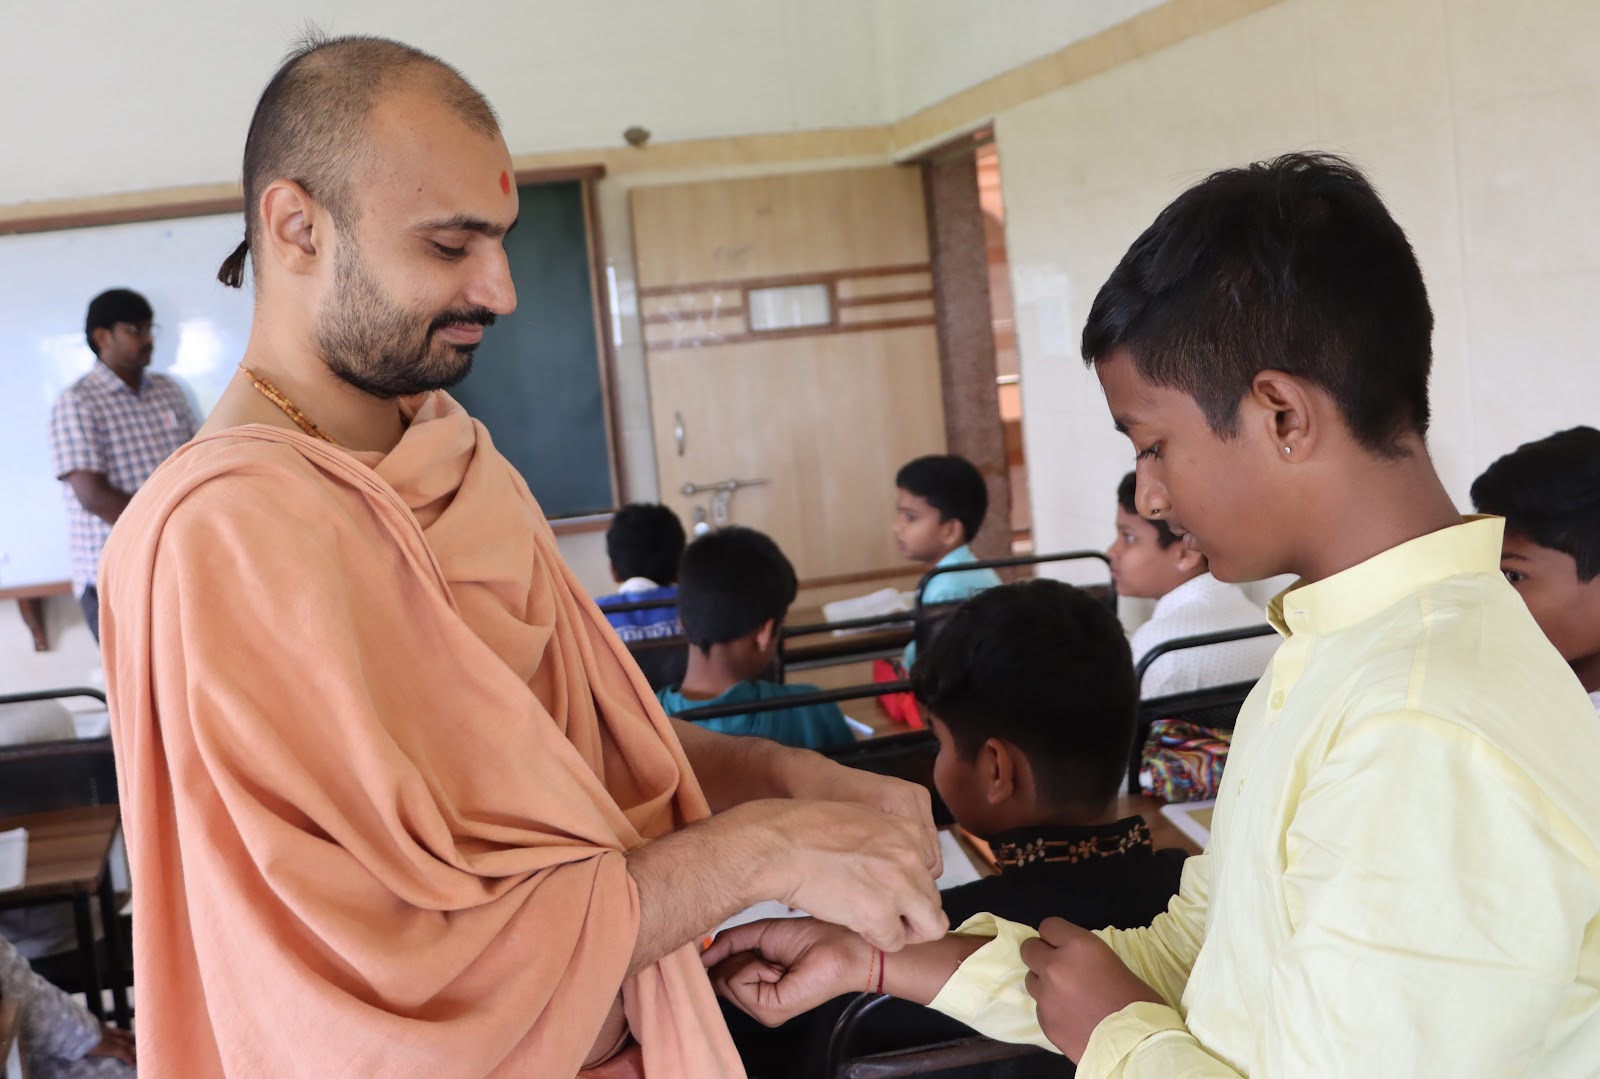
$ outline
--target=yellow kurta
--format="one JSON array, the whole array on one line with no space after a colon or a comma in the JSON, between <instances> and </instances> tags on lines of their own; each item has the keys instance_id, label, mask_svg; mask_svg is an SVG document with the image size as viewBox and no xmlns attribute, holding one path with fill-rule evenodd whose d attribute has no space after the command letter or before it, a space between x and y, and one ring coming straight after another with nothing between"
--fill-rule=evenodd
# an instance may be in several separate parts
<instances>
[{"instance_id":1,"label":"yellow kurta","mask_svg":"<svg viewBox=\"0 0 1600 1079\"><path fill-rule=\"evenodd\" d=\"M1498 571L1502 521L1479 518L1405 544L1328 579L1284 592L1268 612L1286 639L1241 712L1207 854L1189 860L1179 896L1149 929L1099 933L1170 1005L1134 1004L1099 1024L1079 1065L1079 1077L1119 1077L1492 1076L1591 1077L1600 1072L1600 726L1582 690ZM961 929L996 938L967 960L932 1005L998 1038L1043 1044L1017 949L1034 932L984 915Z\"/></svg>"}]
</instances>

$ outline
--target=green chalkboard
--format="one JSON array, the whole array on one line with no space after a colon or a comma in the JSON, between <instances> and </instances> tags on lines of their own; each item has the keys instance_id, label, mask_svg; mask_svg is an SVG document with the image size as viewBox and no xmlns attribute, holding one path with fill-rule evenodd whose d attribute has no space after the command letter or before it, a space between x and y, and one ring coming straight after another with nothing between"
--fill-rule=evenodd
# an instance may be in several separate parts
<instances>
[{"instance_id":1,"label":"green chalkboard","mask_svg":"<svg viewBox=\"0 0 1600 1079\"><path fill-rule=\"evenodd\" d=\"M595 306L582 181L525 185L519 188L520 208L517 226L504 242L517 296L517 309L485 332L470 375L451 391L467 410L486 425L497 447L522 474L548 518L608 511L615 508Z\"/></svg>"}]
</instances>

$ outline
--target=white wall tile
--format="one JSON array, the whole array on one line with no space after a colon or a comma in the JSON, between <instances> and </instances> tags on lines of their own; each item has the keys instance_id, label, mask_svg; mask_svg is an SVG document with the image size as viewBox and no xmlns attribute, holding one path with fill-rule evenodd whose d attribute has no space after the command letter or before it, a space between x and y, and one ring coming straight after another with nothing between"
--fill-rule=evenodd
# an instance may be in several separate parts
<instances>
[{"instance_id":1,"label":"white wall tile","mask_svg":"<svg viewBox=\"0 0 1600 1079\"><path fill-rule=\"evenodd\" d=\"M1449 81L1444 34L1443 0L1313 0L1311 19L1319 120L1319 138L1337 140L1409 127L1445 118L1450 112Z\"/></svg>"},{"instance_id":2,"label":"white wall tile","mask_svg":"<svg viewBox=\"0 0 1600 1079\"><path fill-rule=\"evenodd\" d=\"M1600 426L1600 380L1595 359L1600 333L1600 271L1581 274L1511 275L1469 279L1466 290L1476 471L1522 443L1579 423Z\"/></svg>"},{"instance_id":3,"label":"white wall tile","mask_svg":"<svg viewBox=\"0 0 1600 1079\"><path fill-rule=\"evenodd\" d=\"M1464 222L1464 250L1468 274L1592 272L1600 269L1600 215L1596 202L1600 189L1600 84L1596 83L1464 108L1459 115L1460 183Z\"/></svg>"},{"instance_id":4,"label":"white wall tile","mask_svg":"<svg viewBox=\"0 0 1600 1079\"><path fill-rule=\"evenodd\" d=\"M1500 98L1594 81L1600 76L1595 63L1600 45L1600 4L1590 0L1445 0L1445 18L1454 95L1458 104L1477 104Z\"/></svg>"},{"instance_id":5,"label":"white wall tile","mask_svg":"<svg viewBox=\"0 0 1600 1079\"><path fill-rule=\"evenodd\" d=\"M1600 80L1574 80L1573 50L1554 44L1562 36L1581 37L1592 54L1599 3L1588 0L1539 0L1522 6L1485 0L1448 0L1449 46L1465 103L1453 98L1445 32L1446 0L1288 0L1194 40L1003 113L996 125L1014 279L1033 513L1040 548L1102 544L1111 491L1131 458L1124 441L1111 431L1094 380L1059 341L1077 338L1094 292L1125 249L1174 195L1207 172L1292 148L1323 147L1349 155L1368 172L1417 249L1436 315L1431 448L1449 492L1465 507L1470 482L1491 460L1520 443L1575 423L1600 421L1600 367L1593 360L1600 322ZM1511 45L1505 72L1490 71L1492 57L1472 55L1524 17L1544 20ZM1546 52L1556 70L1543 93L1533 71Z\"/></svg>"}]
</instances>

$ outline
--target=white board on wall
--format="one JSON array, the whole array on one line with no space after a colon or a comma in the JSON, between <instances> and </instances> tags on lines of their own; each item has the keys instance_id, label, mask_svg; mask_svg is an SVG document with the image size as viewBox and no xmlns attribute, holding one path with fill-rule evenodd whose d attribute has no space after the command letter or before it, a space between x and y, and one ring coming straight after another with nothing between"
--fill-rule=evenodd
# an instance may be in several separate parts
<instances>
[{"instance_id":1,"label":"white board on wall","mask_svg":"<svg viewBox=\"0 0 1600 1079\"><path fill-rule=\"evenodd\" d=\"M214 406L244 351L251 323L252 293L223 287L215 278L217 266L242 238L242 214L212 216L0 237L0 431L0 589L70 579L63 486L53 476L49 446L49 419L55 399L96 362L83 333L88 302L105 288L126 287L142 293L152 304L157 333L151 369L172 375L184 384L201 418Z\"/></svg>"}]
</instances>

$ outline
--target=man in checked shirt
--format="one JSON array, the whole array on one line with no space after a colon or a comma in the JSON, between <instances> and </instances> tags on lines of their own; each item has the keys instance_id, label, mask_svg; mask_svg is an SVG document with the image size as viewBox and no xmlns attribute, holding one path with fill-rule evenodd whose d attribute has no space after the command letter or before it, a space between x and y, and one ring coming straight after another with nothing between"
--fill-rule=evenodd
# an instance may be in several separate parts
<instances>
[{"instance_id":1,"label":"man in checked shirt","mask_svg":"<svg viewBox=\"0 0 1600 1079\"><path fill-rule=\"evenodd\" d=\"M85 327L88 344L98 359L91 371L64 392L53 409L50 436L56 477L63 482L68 515L74 591L79 597L88 627L98 643L99 613L95 571L104 542L134 493L165 459L193 437L197 426L181 385L167 376L147 372L154 346L152 307L140 293L118 288L99 294L89 305Z\"/></svg>"}]
</instances>

